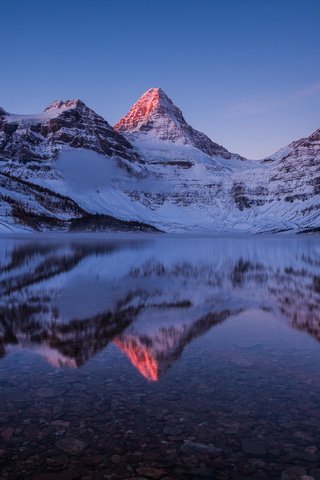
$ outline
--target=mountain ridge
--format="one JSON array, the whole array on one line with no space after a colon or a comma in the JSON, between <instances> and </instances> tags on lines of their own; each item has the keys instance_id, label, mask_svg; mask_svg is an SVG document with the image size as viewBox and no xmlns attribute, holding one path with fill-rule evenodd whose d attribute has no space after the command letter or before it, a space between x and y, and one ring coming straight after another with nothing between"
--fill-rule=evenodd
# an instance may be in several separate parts
<instances>
[{"instance_id":1,"label":"mountain ridge","mask_svg":"<svg viewBox=\"0 0 320 480\"><path fill-rule=\"evenodd\" d=\"M139 161L138 156L129 142L111 127L109 123L80 100L53 101L39 114L24 115L5 113L0 112L0 155L21 160L40 160L52 157L59 151L59 146L64 144L76 148L88 148L107 155L121 155L124 159Z\"/></svg>"},{"instance_id":2,"label":"mountain ridge","mask_svg":"<svg viewBox=\"0 0 320 480\"><path fill-rule=\"evenodd\" d=\"M77 229L98 229L101 220L104 230L116 225L127 230L127 222L149 229L153 227L166 232L197 231L228 233L243 232L317 231L320 227L320 129L260 161L248 160L221 147L202 133L192 128L185 120L181 111L159 87L148 90L114 127L79 99L52 101L41 114L17 115L0 110L0 231L23 228L32 229L34 225L40 230L68 228L72 219L69 200L73 202L73 211L82 213L77 216ZM107 218L117 219L110 224ZM32 220L24 223L24 217Z\"/></svg>"}]
</instances>

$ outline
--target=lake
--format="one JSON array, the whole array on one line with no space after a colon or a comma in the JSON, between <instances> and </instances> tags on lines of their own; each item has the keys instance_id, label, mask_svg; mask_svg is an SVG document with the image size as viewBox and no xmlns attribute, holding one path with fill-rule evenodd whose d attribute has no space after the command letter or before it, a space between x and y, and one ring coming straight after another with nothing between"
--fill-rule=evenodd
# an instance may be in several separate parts
<instances>
[{"instance_id":1,"label":"lake","mask_svg":"<svg viewBox=\"0 0 320 480\"><path fill-rule=\"evenodd\" d=\"M64 480L117 479L237 479L320 480L320 238L309 236L264 236L231 238L159 236L30 235L23 237L0 237L0 479Z\"/></svg>"}]
</instances>

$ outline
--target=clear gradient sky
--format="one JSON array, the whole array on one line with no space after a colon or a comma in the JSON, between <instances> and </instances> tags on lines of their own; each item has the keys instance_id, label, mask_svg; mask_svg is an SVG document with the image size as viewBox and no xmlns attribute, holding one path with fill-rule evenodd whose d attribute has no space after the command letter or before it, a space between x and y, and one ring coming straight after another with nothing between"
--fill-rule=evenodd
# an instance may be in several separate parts
<instances>
[{"instance_id":1,"label":"clear gradient sky","mask_svg":"<svg viewBox=\"0 0 320 480\"><path fill-rule=\"evenodd\" d=\"M230 150L251 158L262 158L293 140L311 133L320 126L320 0L0 0L1 35L0 52L1 65L0 86L0 106L13 113L32 113L40 111L54 99L80 98L113 124L122 116L144 91L151 87L161 87L182 111L190 124Z\"/></svg>"}]
</instances>

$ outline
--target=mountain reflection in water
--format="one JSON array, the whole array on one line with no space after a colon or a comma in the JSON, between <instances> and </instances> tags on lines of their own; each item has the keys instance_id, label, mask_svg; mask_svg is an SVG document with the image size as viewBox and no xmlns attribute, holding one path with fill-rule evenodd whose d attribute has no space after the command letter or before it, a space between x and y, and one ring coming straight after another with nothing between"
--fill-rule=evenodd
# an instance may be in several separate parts
<instances>
[{"instance_id":1,"label":"mountain reflection in water","mask_svg":"<svg viewBox=\"0 0 320 480\"><path fill-rule=\"evenodd\" d=\"M61 240L0 239L0 356L10 355L13 351L26 349L38 354L56 367L80 367L112 341L148 381L157 381L181 355L185 347L193 340L232 316L252 310L272 313L275 317L289 326L307 333L316 339L320 340L320 246L314 238L247 238L227 239L219 238L185 239L160 237L140 240L82 240L74 238Z\"/></svg>"}]
</instances>

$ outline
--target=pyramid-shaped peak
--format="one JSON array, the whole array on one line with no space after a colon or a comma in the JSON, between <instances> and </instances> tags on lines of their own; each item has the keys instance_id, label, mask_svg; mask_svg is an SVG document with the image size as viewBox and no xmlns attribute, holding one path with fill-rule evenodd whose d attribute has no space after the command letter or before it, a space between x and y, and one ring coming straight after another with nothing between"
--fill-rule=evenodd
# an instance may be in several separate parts
<instances>
[{"instance_id":1,"label":"pyramid-shaped peak","mask_svg":"<svg viewBox=\"0 0 320 480\"><path fill-rule=\"evenodd\" d=\"M164 95L166 96L165 92L159 87L153 87L149 89L139 98L142 98L147 95L152 96L157 96Z\"/></svg>"},{"instance_id":2,"label":"pyramid-shaped peak","mask_svg":"<svg viewBox=\"0 0 320 480\"><path fill-rule=\"evenodd\" d=\"M153 95L166 95L164 91L159 87L153 87L149 89L142 95L150 94Z\"/></svg>"},{"instance_id":3,"label":"pyramid-shaped peak","mask_svg":"<svg viewBox=\"0 0 320 480\"><path fill-rule=\"evenodd\" d=\"M152 113L152 111L159 111L160 108L163 114L165 113L164 109L167 109L167 114L169 111L177 113L177 112L181 114L180 110L176 107L172 101L161 88L151 88L142 95L139 99L134 106L137 106L142 109L146 107L148 113Z\"/></svg>"},{"instance_id":4,"label":"pyramid-shaped peak","mask_svg":"<svg viewBox=\"0 0 320 480\"><path fill-rule=\"evenodd\" d=\"M7 113L1 106L0 109L0 115L7 115Z\"/></svg>"},{"instance_id":5,"label":"pyramid-shaped peak","mask_svg":"<svg viewBox=\"0 0 320 480\"><path fill-rule=\"evenodd\" d=\"M46 107L44 111L61 110L67 110L76 108L81 107L86 107L85 103L79 99L72 99L70 100L56 100Z\"/></svg>"},{"instance_id":6,"label":"pyramid-shaped peak","mask_svg":"<svg viewBox=\"0 0 320 480\"><path fill-rule=\"evenodd\" d=\"M156 117L164 117L168 119L175 119L176 121L185 123L182 113L178 107L176 107L172 101L161 88L151 88L145 92L131 108L127 114L114 126L115 130L126 132L132 132L140 130L145 123Z\"/></svg>"},{"instance_id":7,"label":"pyramid-shaped peak","mask_svg":"<svg viewBox=\"0 0 320 480\"><path fill-rule=\"evenodd\" d=\"M171 100L161 88L151 88L145 92L140 98L137 103L147 101L154 102L159 105L172 104L173 106L173 102Z\"/></svg>"},{"instance_id":8,"label":"pyramid-shaped peak","mask_svg":"<svg viewBox=\"0 0 320 480\"><path fill-rule=\"evenodd\" d=\"M188 145L197 148L207 155L220 157L228 159L233 157L240 158L238 155L230 154L225 148L214 142L203 133L196 130L186 122L181 111L172 101L161 88L151 88L145 92L131 108L127 114L123 117L114 125L114 129L123 134L129 136L131 142L149 137L149 139L155 139L175 143L181 145Z\"/></svg>"}]
</instances>

